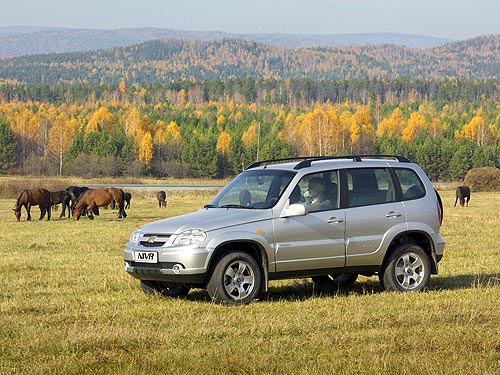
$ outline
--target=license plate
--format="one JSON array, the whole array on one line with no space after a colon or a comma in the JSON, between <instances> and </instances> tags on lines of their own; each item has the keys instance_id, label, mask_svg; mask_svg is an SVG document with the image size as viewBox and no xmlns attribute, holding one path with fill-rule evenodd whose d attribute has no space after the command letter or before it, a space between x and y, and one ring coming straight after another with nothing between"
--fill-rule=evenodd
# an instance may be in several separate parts
<instances>
[{"instance_id":1,"label":"license plate","mask_svg":"<svg viewBox=\"0 0 500 375\"><path fill-rule=\"evenodd\" d=\"M157 263L158 261L158 254L157 252L143 251L136 251L134 254L134 259L136 262L149 263Z\"/></svg>"}]
</instances>

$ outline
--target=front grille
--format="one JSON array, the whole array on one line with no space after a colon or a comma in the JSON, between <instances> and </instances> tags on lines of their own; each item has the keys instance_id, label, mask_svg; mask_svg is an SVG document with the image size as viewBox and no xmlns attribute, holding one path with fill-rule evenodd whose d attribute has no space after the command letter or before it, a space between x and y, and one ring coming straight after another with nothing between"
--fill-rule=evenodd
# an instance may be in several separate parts
<instances>
[{"instance_id":1,"label":"front grille","mask_svg":"<svg viewBox=\"0 0 500 375\"><path fill-rule=\"evenodd\" d=\"M154 241L156 242L154 242L140 241L140 245L144 247L162 247L166 242L167 241L161 242Z\"/></svg>"},{"instance_id":2,"label":"front grille","mask_svg":"<svg viewBox=\"0 0 500 375\"><path fill-rule=\"evenodd\" d=\"M148 233L143 235L142 234L139 242L141 246L151 248L161 247L167 242L171 235L169 234L164 234Z\"/></svg>"}]
</instances>

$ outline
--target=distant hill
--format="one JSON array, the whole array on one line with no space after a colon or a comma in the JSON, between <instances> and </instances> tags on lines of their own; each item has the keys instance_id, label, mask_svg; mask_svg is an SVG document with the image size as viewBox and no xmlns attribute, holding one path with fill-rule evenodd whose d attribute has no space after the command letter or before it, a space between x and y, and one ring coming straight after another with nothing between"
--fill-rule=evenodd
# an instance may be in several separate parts
<instances>
[{"instance_id":1,"label":"distant hill","mask_svg":"<svg viewBox=\"0 0 500 375\"><path fill-rule=\"evenodd\" d=\"M316 35L282 34L278 33L264 34L239 34L219 32L203 32L157 28L139 28L112 30L96 29L77 29L42 27L20 27L0 27L0 58L6 58L37 54L91 51L116 47L128 46L158 39L181 39L197 41L219 41L224 39L251 40L267 45L285 48L305 48L362 45L371 45L388 44L423 49L438 47L454 40L425 36L390 33L356 34Z\"/></svg>"},{"instance_id":2,"label":"distant hill","mask_svg":"<svg viewBox=\"0 0 500 375\"><path fill-rule=\"evenodd\" d=\"M440 47L425 50L391 45L377 45L287 49L246 40L193 41L168 39L151 41L130 46L94 51L27 56L0 61L0 81L32 83L89 83L93 84L116 83L122 80L128 83L158 83L181 79L209 80L238 78L273 79L299 78L320 79L408 78L413 79L438 79L449 78L473 80L500 79L500 35L492 35L447 44Z\"/></svg>"}]
</instances>

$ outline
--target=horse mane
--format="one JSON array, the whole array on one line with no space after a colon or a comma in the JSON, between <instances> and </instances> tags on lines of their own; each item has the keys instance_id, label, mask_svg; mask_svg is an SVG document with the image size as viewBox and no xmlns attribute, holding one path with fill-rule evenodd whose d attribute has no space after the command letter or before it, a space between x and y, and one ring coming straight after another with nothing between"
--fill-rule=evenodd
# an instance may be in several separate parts
<instances>
[{"instance_id":1,"label":"horse mane","mask_svg":"<svg viewBox=\"0 0 500 375\"><path fill-rule=\"evenodd\" d=\"M19 196L16 202L15 208L19 208L20 207L20 203L21 199L22 198L24 194L29 194L29 190L27 189L26 189L22 191Z\"/></svg>"}]
</instances>

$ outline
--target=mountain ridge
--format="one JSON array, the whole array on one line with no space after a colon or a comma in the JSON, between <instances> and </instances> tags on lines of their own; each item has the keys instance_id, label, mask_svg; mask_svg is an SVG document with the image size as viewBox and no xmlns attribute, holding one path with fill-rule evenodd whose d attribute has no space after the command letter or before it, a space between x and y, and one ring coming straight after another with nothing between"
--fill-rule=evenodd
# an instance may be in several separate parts
<instances>
[{"instance_id":1,"label":"mountain ridge","mask_svg":"<svg viewBox=\"0 0 500 375\"><path fill-rule=\"evenodd\" d=\"M18 83L36 84L40 83L59 84L89 83L94 84L125 82L132 83L171 82L175 80L213 80L238 78L269 79L363 79L367 78L386 79L442 79L446 78L476 80L500 79L500 35L494 36L483 36L465 41L451 43L425 50L385 44L381 45L347 46L289 49L267 45L250 40L224 39L213 41L200 41L173 39L158 39L134 45L93 51L36 55L0 60L0 81Z\"/></svg>"},{"instance_id":2,"label":"mountain ridge","mask_svg":"<svg viewBox=\"0 0 500 375\"><path fill-rule=\"evenodd\" d=\"M253 40L267 45L290 49L295 48L309 48L377 44L389 44L421 49L436 47L455 41L451 39L399 33L320 34L255 33L243 34L231 33L216 31L196 31L146 27L142 28L118 29L79 29L48 27L29 27L18 26L14 27L0 27L0 58L7 58L39 54L90 51L138 44L157 39L182 39L198 41L213 41L225 39Z\"/></svg>"}]
</instances>

